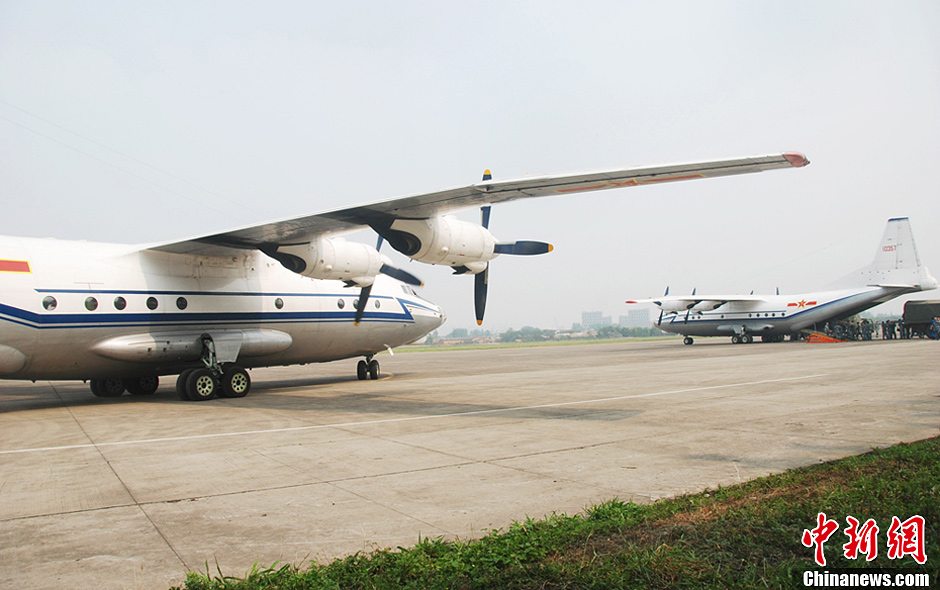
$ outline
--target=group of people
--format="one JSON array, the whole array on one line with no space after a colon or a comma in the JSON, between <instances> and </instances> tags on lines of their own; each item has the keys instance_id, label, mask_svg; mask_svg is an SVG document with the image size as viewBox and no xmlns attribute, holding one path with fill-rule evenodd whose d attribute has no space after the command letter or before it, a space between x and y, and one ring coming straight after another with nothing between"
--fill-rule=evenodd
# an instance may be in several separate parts
<instances>
[{"instance_id":1,"label":"group of people","mask_svg":"<svg viewBox=\"0 0 940 590\"><path fill-rule=\"evenodd\" d=\"M911 326L906 325L902 319L893 320L875 321L864 318L857 322L847 321L828 322L824 328L824 333L828 336L840 340L858 340L869 341L880 336L884 340L907 339L915 337L926 337L932 339L940 339L940 318L934 318L926 328L918 325L916 330Z\"/></svg>"}]
</instances>

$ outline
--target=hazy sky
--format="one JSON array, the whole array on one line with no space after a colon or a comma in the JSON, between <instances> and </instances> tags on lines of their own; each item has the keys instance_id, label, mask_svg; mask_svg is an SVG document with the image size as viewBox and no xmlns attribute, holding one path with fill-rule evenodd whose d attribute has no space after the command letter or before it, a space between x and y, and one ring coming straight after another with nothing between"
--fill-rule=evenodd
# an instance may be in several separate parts
<instances>
[{"instance_id":1,"label":"hazy sky","mask_svg":"<svg viewBox=\"0 0 940 590\"><path fill-rule=\"evenodd\" d=\"M868 2L446 2L57 2L0 0L0 233L133 243L189 237L258 222L478 182L485 167L497 178L795 151L804 151L813 163L809 168L518 202L494 208L491 229L500 239L540 239L556 244L553 254L528 258L501 257L492 263L486 328L569 327L587 309L625 315L625 299L671 292L793 292L816 289L871 260L888 217L910 216L922 260L940 275L940 207L935 174L940 155L940 2ZM471 277L451 277L446 269L410 262L386 247L391 258L427 282L421 294L444 306L450 319L443 330L474 326Z\"/></svg>"}]
</instances>

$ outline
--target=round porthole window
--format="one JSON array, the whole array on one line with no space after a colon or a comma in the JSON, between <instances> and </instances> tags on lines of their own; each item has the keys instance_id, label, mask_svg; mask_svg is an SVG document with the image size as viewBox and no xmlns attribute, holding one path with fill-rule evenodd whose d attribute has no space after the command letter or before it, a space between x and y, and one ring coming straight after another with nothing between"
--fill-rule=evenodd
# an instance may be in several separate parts
<instances>
[{"instance_id":1,"label":"round porthole window","mask_svg":"<svg viewBox=\"0 0 940 590\"><path fill-rule=\"evenodd\" d=\"M114 299L113 304L116 310L124 310L127 304L125 298L119 296Z\"/></svg>"},{"instance_id":2,"label":"round porthole window","mask_svg":"<svg viewBox=\"0 0 940 590\"><path fill-rule=\"evenodd\" d=\"M45 310L50 311L55 310L57 306L57 301L53 296L47 296L43 299L42 304Z\"/></svg>"},{"instance_id":3,"label":"round porthole window","mask_svg":"<svg viewBox=\"0 0 940 590\"><path fill-rule=\"evenodd\" d=\"M343 309L345 306L345 302L343 299L339 299L337 302L337 306L339 309Z\"/></svg>"},{"instance_id":4,"label":"round porthole window","mask_svg":"<svg viewBox=\"0 0 940 590\"><path fill-rule=\"evenodd\" d=\"M87 310L92 311L96 310L98 306L97 299L93 297L89 297L85 299L85 306Z\"/></svg>"},{"instance_id":5,"label":"round porthole window","mask_svg":"<svg viewBox=\"0 0 940 590\"><path fill-rule=\"evenodd\" d=\"M146 304L149 310L155 310L157 309L159 304L157 299L153 297L148 297Z\"/></svg>"},{"instance_id":6,"label":"round porthole window","mask_svg":"<svg viewBox=\"0 0 940 590\"><path fill-rule=\"evenodd\" d=\"M382 306L381 305L379 300L375 300L374 305L376 309L378 309Z\"/></svg>"},{"instance_id":7,"label":"round porthole window","mask_svg":"<svg viewBox=\"0 0 940 590\"><path fill-rule=\"evenodd\" d=\"M187 308L188 304L187 300L183 297L178 297L176 301L176 305L180 310L184 310Z\"/></svg>"},{"instance_id":8,"label":"round porthole window","mask_svg":"<svg viewBox=\"0 0 940 590\"><path fill-rule=\"evenodd\" d=\"M284 300L280 298L276 298L274 302L275 307L280 310L281 309L283 309L284 305Z\"/></svg>"}]
</instances>

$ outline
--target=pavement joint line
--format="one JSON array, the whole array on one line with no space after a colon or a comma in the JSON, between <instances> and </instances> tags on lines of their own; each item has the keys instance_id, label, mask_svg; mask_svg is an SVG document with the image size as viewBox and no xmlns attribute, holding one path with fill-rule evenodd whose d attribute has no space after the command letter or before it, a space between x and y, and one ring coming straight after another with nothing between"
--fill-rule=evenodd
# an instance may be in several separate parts
<instances>
[{"instance_id":1,"label":"pavement joint line","mask_svg":"<svg viewBox=\"0 0 940 590\"><path fill-rule=\"evenodd\" d=\"M676 390L556 403L470 411L374 420L271 429L156 438L125 441L102 442L85 444L6 450L0 451L0 455L7 455L42 452L87 449L98 449L102 447L139 445L143 444L199 440L237 436L246 436L315 430L333 428L343 428L408 422L414 421L510 412L626 400L740 387L805 380L827 376L824 373L792 377L698 387Z\"/></svg>"}]
</instances>

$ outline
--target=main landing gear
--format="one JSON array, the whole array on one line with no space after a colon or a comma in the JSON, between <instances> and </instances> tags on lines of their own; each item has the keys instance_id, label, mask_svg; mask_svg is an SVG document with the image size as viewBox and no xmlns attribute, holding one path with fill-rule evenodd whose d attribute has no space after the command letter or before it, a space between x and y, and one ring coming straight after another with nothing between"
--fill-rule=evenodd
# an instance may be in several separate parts
<instances>
[{"instance_id":1,"label":"main landing gear","mask_svg":"<svg viewBox=\"0 0 940 590\"><path fill-rule=\"evenodd\" d=\"M378 380L380 373L380 366L378 361L373 359L373 355L367 355L365 360L360 360L357 365L357 375L359 380L365 380L369 378L373 380Z\"/></svg>"},{"instance_id":2,"label":"main landing gear","mask_svg":"<svg viewBox=\"0 0 940 590\"><path fill-rule=\"evenodd\" d=\"M749 344L753 342L753 338L750 334L744 333L742 334L735 334L732 338L732 344Z\"/></svg>"},{"instance_id":3,"label":"main landing gear","mask_svg":"<svg viewBox=\"0 0 940 590\"><path fill-rule=\"evenodd\" d=\"M693 338L689 336L685 336L683 340L684 345L692 345L694 342Z\"/></svg>"},{"instance_id":4,"label":"main landing gear","mask_svg":"<svg viewBox=\"0 0 940 590\"><path fill-rule=\"evenodd\" d=\"M214 344L209 336L204 336L202 360L205 367L184 370L177 379L176 390L181 400L188 401L203 401L212 399L216 397L233 398L239 398L247 395L251 386L251 380L246 370L232 363L220 364L216 358Z\"/></svg>"}]
</instances>

